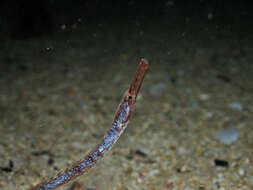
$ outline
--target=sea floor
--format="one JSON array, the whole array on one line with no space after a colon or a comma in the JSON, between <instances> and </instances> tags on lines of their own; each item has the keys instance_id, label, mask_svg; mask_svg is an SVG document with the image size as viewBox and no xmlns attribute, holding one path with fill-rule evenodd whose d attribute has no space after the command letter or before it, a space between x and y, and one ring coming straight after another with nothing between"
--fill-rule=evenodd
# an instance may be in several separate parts
<instances>
[{"instance_id":1,"label":"sea floor","mask_svg":"<svg viewBox=\"0 0 253 190\"><path fill-rule=\"evenodd\" d=\"M81 23L83 24L61 27L51 36L45 36L24 40L13 40L7 37L1 42L0 97L0 190L27 190L32 186L54 175L82 158L100 142L111 125L115 111L134 74L141 57L150 61L150 68L141 90L131 121L119 141L103 159L85 175L75 180L82 184L84 190L246 190L253 189L253 95L253 56L252 51L253 37L252 29L239 26L208 24L181 24L158 20L119 20L115 21L100 21L95 24ZM69 190L72 182L58 189Z\"/></svg>"}]
</instances>

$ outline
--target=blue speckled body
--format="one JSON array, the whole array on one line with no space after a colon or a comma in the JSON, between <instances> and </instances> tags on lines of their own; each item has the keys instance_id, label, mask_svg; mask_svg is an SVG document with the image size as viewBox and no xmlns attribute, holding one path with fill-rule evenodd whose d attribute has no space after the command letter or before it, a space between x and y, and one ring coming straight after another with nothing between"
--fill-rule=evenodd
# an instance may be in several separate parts
<instances>
[{"instance_id":1,"label":"blue speckled body","mask_svg":"<svg viewBox=\"0 0 253 190\"><path fill-rule=\"evenodd\" d=\"M120 106L117 114L111 128L109 130L105 136L103 140L94 151L93 151L87 156L72 167L60 173L55 177L46 182L38 187L35 186L32 190L44 190L55 189L55 188L80 175L95 164L97 162L96 161L100 160L103 156L112 146L118 139L125 128L126 128L127 124L127 119L129 118L131 111L128 101L124 101Z\"/></svg>"},{"instance_id":2,"label":"blue speckled body","mask_svg":"<svg viewBox=\"0 0 253 190\"><path fill-rule=\"evenodd\" d=\"M90 168L99 160L104 156L104 155L112 146L118 139L126 127L130 118L135 102L143 80L149 66L146 60L142 59L140 63L135 76L128 90L124 96L122 101L119 106L116 112L114 120L111 127L99 145L85 157L79 161L70 168L66 169L65 171L61 172L54 177L46 181L41 183L30 189L31 190L52 190L83 174Z\"/></svg>"}]
</instances>

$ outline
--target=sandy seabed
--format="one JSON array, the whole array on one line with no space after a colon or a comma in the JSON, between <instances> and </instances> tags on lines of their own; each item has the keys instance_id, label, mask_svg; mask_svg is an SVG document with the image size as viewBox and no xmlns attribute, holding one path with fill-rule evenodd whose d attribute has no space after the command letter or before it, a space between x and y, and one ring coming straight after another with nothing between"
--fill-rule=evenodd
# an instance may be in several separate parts
<instances>
[{"instance_id":1,"label":"sandy seabed","mask_svg":"<svg viewBox=\"0 0 253 190\"><path fill-rule=\"evenodd\" d=\"M76 179L86 190L135 190L139 189L156 190L235 190L239 189L248 190L253 188L253 116L253 59L252 50L253 38L249 28L234 28L229 25L201 24L181 24L155 20L143 21L139 20L127 21L102 21L96 24L81 24L75 27L67 26L65 30L59 29L54 35L17 41L7 38L1 43L0 100L0 190L27 190L32 186L64 169L83 157L99 143L110 126L116 109L134 74L140 58L144 57L150 61L150 69L142 87L131 121L116 146L87 174ZM235 128L238 134L229 144L216 137L220 131L227 128ZM71 183L58 189L70 189ZM221 160L221 164L214 161Z\"/></svg>"}]
</instances>

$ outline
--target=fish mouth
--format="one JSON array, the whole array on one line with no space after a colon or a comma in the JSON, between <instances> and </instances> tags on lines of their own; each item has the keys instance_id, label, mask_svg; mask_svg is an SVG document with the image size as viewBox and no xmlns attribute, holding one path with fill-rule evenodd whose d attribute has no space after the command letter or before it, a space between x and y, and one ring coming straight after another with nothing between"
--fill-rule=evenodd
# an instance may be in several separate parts
<instances>
[{"instance_id":1,"label":"fish mouth","mask_svg":"<svg viewBox=\"0 0 253 190\"><path fill-rule=\"evenodd\" d=\"M128 93L136 99L142 84L144 78L146 73L147 73L149 66L149 64L147 60L143 58L142 58L138 67L134 78L132 82L131 83L130 87L128 91Z\"/></svg>"}]
</instances>

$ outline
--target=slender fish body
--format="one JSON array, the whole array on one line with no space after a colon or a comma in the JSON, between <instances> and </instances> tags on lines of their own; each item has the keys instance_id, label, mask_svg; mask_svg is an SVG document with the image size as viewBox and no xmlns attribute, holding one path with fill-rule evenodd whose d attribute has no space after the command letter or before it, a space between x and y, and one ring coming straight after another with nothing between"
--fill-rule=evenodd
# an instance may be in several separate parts
<instances>
[{"instance_id":1,"label":"slender fish body","mask_svg":"<svg viewBox=\"0 0 253 190\"><path fill-rule=\"evenodd\" d=\"M134 78L117 109L112 126L104 137L101 143L93 150L89 154L69 168L64 171L57 174L56 176L33 187L29 190L52 190L64 184L85 173L90 168L95 165L96 162L101 159L104 155L112 146L118 140L120 136L127 126L129 120L133 110L133 107L136 101L138 93L142 84L144 78L149 66L148 62L144 59L142 59L138 67Z\"/></svg>"}]
</instances>

